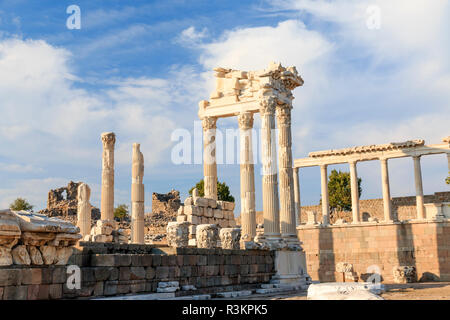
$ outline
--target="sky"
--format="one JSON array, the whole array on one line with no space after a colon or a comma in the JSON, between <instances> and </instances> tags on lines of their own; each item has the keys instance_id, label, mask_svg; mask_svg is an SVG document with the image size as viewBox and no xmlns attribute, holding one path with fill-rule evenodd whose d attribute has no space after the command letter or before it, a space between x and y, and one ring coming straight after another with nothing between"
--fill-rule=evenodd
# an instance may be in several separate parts
<instances>
[{"instance_id":1,"label":"sky","mask_svg":"<svg viewBox=\"0 0 450 320\"><path fill-rule=\"evenodd\" d=\"M248 70L265 69L271 61L281 62L285 66L296 66L305 83L293 92L295 97L292 114L293 158L303 158L313 151L424 138L426 144L440 143L442 138L449 135L450 111L450 2L445 0L293 1L124 1L48 1L4 1L0 3L0 208L7 208L16 197L24 197L39 210L46 207L48 190L67 185L70 180L86 182L92 189L91 204L100 207L102 143L100 138L101 132L112 131L116 134L115 169L115 204L130 204L132 142L140 142L145 161L146 211L151 211L151 192L165 193L173 189L179 190L183 201L189 190L203 175L202 164L176 164L172 159L172 150L179 141L173 139L173 133L182 130L191 134L192 145L201 141L198 131L198 101L209 98L214 86L213 68L220 67ZM446 155L435 155L422 158L424 194L450 190L444 181L448 171ZM409 158L390 160L389 165L392 197L414 195L413 161ZM377 161L358 163L358 173L362 180L362 199L381 198L380 165ZM301 202L305 205L318 204L320 197L320 170L316 167L300 170ZM239 212L239 164L218 164L218 179L228 184L237 202L236 216ZM69 29L66 22L74 13L66 8L75 4L80 10L80 28ZM257 210L262 210L260 165L255 170ZM237 120L232 118L217 121L219 130L237 129ZM336 165L329 168L349 171L347 165ZM255 127L259 128L259 117L255 116Z\"/></svg>"}]
</instances>

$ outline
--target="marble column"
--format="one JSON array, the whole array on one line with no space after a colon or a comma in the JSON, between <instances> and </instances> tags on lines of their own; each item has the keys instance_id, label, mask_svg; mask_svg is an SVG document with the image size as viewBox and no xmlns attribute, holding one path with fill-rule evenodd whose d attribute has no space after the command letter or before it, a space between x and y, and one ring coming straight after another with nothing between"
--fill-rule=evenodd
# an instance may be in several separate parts
<instances>
[{"instance_id":1,"label":"marble column","mask_svg":"<svg viewBox=\"0 0 450 320\"><path fill-rule=\"evenodd\" d=\"M77 189L77 225L80 229L80 233L84 239L85 235L89 235L91 231L91 215L92 207L89 201L90 197L91 191L88 185L82 182Z\"/></svg>"},{"instance_id":2,"label":"marble column","mask_svg":"<svg viewBox=\"0 0 450 320\"><path fill-rule=\"evenodd\" d=\"M416 201L417 219L422 220L425 218L424 198L423 193L422 175L421 170L420 156L413 156L414 169L415 185L416 197Z\"/></svg>"},{"instance_id":3,"label":"marble column","mask_svg":"<svg viewBox=\"0 0 450 320\"><path fill-rule=\"evenodd\" d=\"M353 223L360 223L360 217L359 198L358 177L357 172L356 161L352 161L350 162L349 163L350 167L351 193L352 207L352 211Z\"/></svg>"},{"instance_id":4,"label":"marble column","mask_svg":"<svg viewBox=\"0 0 450 320\"><path fill-rule=\"evenodd\" d=\"M267 241L275 241L279 240L281 236L280 231L279 202L278 191L276 149L275 140L275 121L274 117L276 104L275 100L269 98L260 100L261 134L261 149L263 178L262 179L263 212L264 218L264 236Z\"/></svg>"},{"instance_id":5,"label":"marble column","mask_svg":"<svg viewBox=\"0 0 450 320\"><path fill-rule=\"evenodd\" d=\"M298 177L299 168L295 167L297 168L293 168L293 172L294 190L294 196L296 212L297 221L297 225L301 225L301 209L300 192L299 175Z\"/></svg>"},{"instance_id":6,"label":"marble column","mask_svg":"<svg viewBox=\"0 0 450 320\"><path fill-rule=\"evenodd\" d=\"M216 124L217 118L213 117L204 117L202 120L203 134L204 154L203 152L204 168L204 188L205 198L208 198L217 200L217 175L216 152Z\"/></svg>"},{"instance_id":7,"label":"marble column","mask_svg":"<svg viewBox=\"0 0 450 320\"><path fill-rule=\"evenodd\" d=\"M384 220L388 222L393 221L392 212L392 207L390 193L388 166L387 159L383 158L381 160L380 158L381 168L381 174L382 190L383 198L384 216Z\"/></svg>"},{"instance_id":8,"label":"marble column","mask_svg":"<svg viewBox=\"0 0 450 320\"><path fill-rule=\"evenodd\" d=\"M322 224L326 226L330 224L330 214L329 201L328 186L327 169L327 165L322 165L320 166L321 176L321 187L322 215L322 220L323 218Z\"/></svg>"},{"instance_id":9,"label":"marble column","mask_svg":"<svg viewBox=\"0 0 450 320\"><path fill-rule=\"evenodd\" d=\"M255 198L254 164L253 158L252 141L253 115L251 112L245 112L238 115L238 120L240 132L240 185L241 207L241 219L242 235L241 239L244 241L252 241L256 235L256 221Z\"/></svg>"},{"instance_id":10,"label":"marble column","mask_svg":"<svg viewBox=\"0 0 450 320\"><path fill-rule=\"evenodd\" d=\"M106 132L101 135L103 146L102 169L102 179L101 202L101 220L114 220L114 147L116 139L114 132Z\"/></svg>"},{"instance_id":11,"label":"marble column","mask_svg":"<svg viewBox=\"0 0 450 320\"><path fill-rule=\"evenodd\" d=\"M280 228L282 239L289 241L297 241L296 228L296 221L295 206L294 191L292 151L291 117L291 112L292 106L289 104L278 105L276 109L276 113L278 132L278 147L279 145L278 161L280 188Z\"/></svg>"},{"instance_id":12,"label":"marble column","mask_svg":"<svg viewBox=\"0 0 450 320\"><path fill-rule=\"evenodd\" d=\"M132 243L141 244L145 243L144 235L145 237L144 214L145 206L144 202L145 196L143 181L144 171L144 158L142 153L140 150L140 144L134 142L133 146L132 157L132 174L131 197L131 239Z\"/></svg>"}]
</instances>

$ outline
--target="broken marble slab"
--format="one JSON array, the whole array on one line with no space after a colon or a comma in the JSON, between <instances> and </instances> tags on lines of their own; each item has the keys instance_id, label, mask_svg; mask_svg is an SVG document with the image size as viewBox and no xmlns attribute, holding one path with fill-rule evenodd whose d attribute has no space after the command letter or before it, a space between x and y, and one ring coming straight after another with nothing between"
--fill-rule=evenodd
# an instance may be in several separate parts
<instances>
[{"instance_id":1,"label":"broken marble slab","mask_svg":"<svg viewBox=\"0 0 450 320\"><path fill-rule=\"evenodd\" d=\"M384 292L384 285L371 283L367 282L361 283L333 282L335 283L327 283L311 284L308 288L307 299L310 300L385 300L378 295Z\"/></svg>"}]
</instances>

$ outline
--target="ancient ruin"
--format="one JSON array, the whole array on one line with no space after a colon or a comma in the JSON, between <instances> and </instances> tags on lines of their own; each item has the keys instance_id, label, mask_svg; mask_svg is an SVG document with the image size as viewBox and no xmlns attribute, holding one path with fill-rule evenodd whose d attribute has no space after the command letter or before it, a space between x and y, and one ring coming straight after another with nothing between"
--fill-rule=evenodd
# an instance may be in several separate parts
<instances>
[{"instance_id":1,"label":"ancient ruin","mask_svg":"<svg viewBox=\"0 0 450 320\"><path fill-rule=\"evenodd\" d=\"M0 213L0 266L19 265L66 265L72 253L72 248L81 237L79 228L66 221L55 218L50 218L44 215L22 211L2 210Z\"/></svg>"},{"instance_id":2,"label":"ancient ruin","mask_svg":"<svg viewBox=\"0 0 450 320\"><path fill-rule=\"evenodd\" d=\"M132 203L131 212L132 219L131 224L131 237L132 243L137 243L144 244L144 234L145 230L144 226L145 196L143 181L144 171L144 160L142 152L140 152L140 144L134 143L133 145L132 168L132 175L131 198Z\"/></svg>"},{"instance_id":3,"label":"ancient ruin","mask_svg":"<svg viewBox=\"0 0 450 320\"><path fill-rule=\"evenodd\" d=\"M47 208L38 212L45 215L51 217L57 217L71 222L77 225L78 199L78 189L82 182L76 182L70 181L67 186L55 189L50 190L48 193ZM92 207L91 215L91 219L95 221L100 218L100 211L97 207Z\"/></svg>"}]
</instances>

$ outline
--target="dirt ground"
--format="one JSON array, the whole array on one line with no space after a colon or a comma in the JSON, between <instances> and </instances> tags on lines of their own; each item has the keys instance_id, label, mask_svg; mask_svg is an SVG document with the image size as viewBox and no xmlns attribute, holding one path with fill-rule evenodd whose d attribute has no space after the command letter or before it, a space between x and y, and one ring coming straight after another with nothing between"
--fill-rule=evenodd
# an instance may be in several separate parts
<instances>
[{"instance_id":1,"label":"dirt ground","mask_svg":"<svg viewBox=\"0 0 450 320\"><path fill-rule=\"evenodd\" d=\"M386 292L380 295L381 297L387 300L450 300L450 282L430 282L428 283L393 284L385 284ZM296 300L306 300L306 292L300 293L268 297L265 299Z\"/></svg>"}]
</instances>

